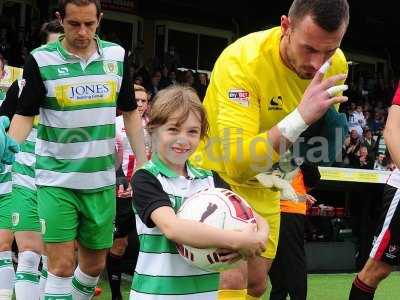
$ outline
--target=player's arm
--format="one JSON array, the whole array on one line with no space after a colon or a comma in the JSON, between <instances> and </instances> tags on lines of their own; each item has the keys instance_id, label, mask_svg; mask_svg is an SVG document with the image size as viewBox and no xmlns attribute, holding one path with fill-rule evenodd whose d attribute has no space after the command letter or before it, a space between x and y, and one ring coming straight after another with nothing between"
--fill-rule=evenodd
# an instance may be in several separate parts
<instances>
[{"instance_id":1,"label":"player's arm","mask_svg":"<svg viewBox=\"0 0 400 300\"><path fill-rule=\"evenodd\" d=\"M46 89L42 80L37 62L31 54L27 58L24 68L23 75L23 79L20 84L19 89L19 97L16 112L13 118L8 132L9 136L19 143L23 143L31 131L33 125L34 117L39 114L39 110L40 104L43 100L46 94Z\"/></svg>"},{"instance_id":2,"label":"player's arm","mask_svg":"<svg viewBox=\"0 0 400 300\"><path fill-rule=\"evenodd\" d=\"M214 69L213 78L218 100L217 103L219 112L217 125L224 159L225 170L230 177L240 181L245 181L259 173L269 170L273 164L279 160L279 152L286 151L307 127L319 119L333 104L346 101L347 97L335 95L346 89L346 86L334 86L339 82L344 80L346 75L335 75L323 81L324 75L330 65L324 65L325 67L317 73L307 89L298 107L291 113L269 130L260 133L260 126L259 122L260 110L256 81L249 72L238 72L238 68L226 68L226 65L230 65L235 62L227 63L223 59L218 61ZM249 95L241 102L237 101L229 91L240 89Z\"/></svg>"},{"instance_id":3,"label":"player's arm","mask_svg":"<svg viewBox=\"0 0 400 300\"><path fill-rule=\"evenodd\" d=\"M399 135L400 129L400 89L398 88L393 101L393 105L390 107L388 117L384 131L384 139L386 144L388 148L392 159L395 164L399 169L400 165L400 133Z\"/></svg>"},{"instance_id":4,"label":"player's arm","mask_svg":"<svg viewBox=\"0 0 400 300\"><path fill-rule=\"evenodd\" d=\"M265 241L268 233L265 228L261 224L258 232L254 232L255 227L250 224L246 231L238 232L219 229L199 222L177 218L167 194L163 191L160 183L154 176L143 170L139 170L134 175L132 181L133 195L133 204L141 220L149 227L153 227L157 226L164 235L169 239L177 243L189 245L198 248L208 248L213 247L238 251L247 257L250 257L259 254L264 250Z\"/></svg>"},{"instance_id":5,"label":"player's arm","mask_svg":"<svg viewBox=\"0 0 400 300\"><path fill-rule=\"evenodd\" d=\"M123 112L123 117L126 130L126 134L134 153L137 160L137 164L139 167L145 163L147 159L145 152L145 147L143 130L142 123L140 116L136 109L132 111Z\"/></svg>"},{"instance_id":6,"label":"player's arm","mask_svg":"<svg viewBox=\"0 0 400 300\"><path fill-rule=\"evenodd\" d=\"M138 166L143 165L147 160L145 152L145 146L143 130L142 123L140 116L137 110L137 106L136 102L134 98L133 86L129 79L129 70L127 60L125 57L124 64L124 68L122 81L120 90L117 101L117 108L122 111L126 132L127 137L136 157Z\"/></svg>"}]
</instances>

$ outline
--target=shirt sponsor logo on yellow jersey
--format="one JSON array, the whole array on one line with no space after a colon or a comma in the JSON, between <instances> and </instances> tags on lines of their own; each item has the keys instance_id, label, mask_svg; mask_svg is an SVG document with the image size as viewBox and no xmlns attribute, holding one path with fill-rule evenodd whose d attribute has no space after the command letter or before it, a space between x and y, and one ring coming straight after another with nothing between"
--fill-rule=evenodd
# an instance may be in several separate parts
<instances>
[{"instance_id":1,"label":"shirt sponsor logo on yellow jersey","mask_svg":"<svg viewBox=\"0 0 400 300\"><path fill-rule=\"evenodd\" d=\"M228 98L232 101L241 105L245 107L248 107L249 105L249 96L250 96L249 92L241 89L230 89L228 92Z\"/></svg>"},{"instance_id":2,"label":"shirt sponsor logo on yellow jersey","mask_svg":"<svg viewBox=\"0 0 400 300\"><path fill-rule=\"evenodd\" d=\"M268 110L282 110L283 108L283 101L282 96L275 96L270 99L268 106Z\"/></svg>"}]
</instances>

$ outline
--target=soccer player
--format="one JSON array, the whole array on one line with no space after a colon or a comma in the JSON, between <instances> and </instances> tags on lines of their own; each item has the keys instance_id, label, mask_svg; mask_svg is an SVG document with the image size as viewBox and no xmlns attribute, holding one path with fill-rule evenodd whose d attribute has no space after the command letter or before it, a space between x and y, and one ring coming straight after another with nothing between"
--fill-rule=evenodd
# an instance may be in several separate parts
<instances>
[{"instance_id":1,"label":"soccer player","mask_svg":"<svg viewBox=\"0 0 400 300\"><path fill-rule=\"evenodd\" d=\"M12 193L11 197L12 205L11 213L12 227L19 251L15 285L16 299L38 299L44 290L47 274L47 258L44 254L42 257L42 271L40 279L40 284L37 276L38 268L43 250L43 245L41 233L41 228L37 211L37 202L35 180L35 172L34 167L36 159L34 154L37 131L35 124L26 141L20 147L20 151L16 156L16 160L13 165L12 170ZM10 119L14 115L16 110L19 92L23 85L22 81L15 81L10 89L16 89L16 91L10 92L0 108L0 115L7 115ZM43 25L40 32L41 40L43 44L54 42L63 31L62 27L58 20L54 20Z\"/></svg>"},{"instance_id":2,"label":"soccer player","mask_svg":"<svg viewBox=\"0 0 400 300\"><path fill-rule=\"evenodd\" d=\"M89 299L92 295L100 274L105 265L106 253L112 244L113 222L115 214L115 169L114 164L115 106L123 112L128 137L141 165L146 160L141 122L133 96L126 63L124 49L118 45L101 40L95 34L102 16L99 0L61 0L57 16L65 32L57 41L34 50L29 56L24 67L24 75L25 85L19 98L17 112L12 121L8 135L20 143L24 142L32 128L34 116L40 114L35 152L36 156L35 174L36 178L39 217L42 225L48 258L48 277L45 290L45 299ZM75 270L74 239L79 241L78 264Z\"/></svg>"},{"instance_id":3,"label":"soccer player","mask_svg":"<svg viewBox=\"0 0 400 300\"><path fill-rule=\"evenodd\" d=\"M175 213L186 199L197 192L207 188L220 187L218 180L210 171L193 167L188 161L189 156L195 151L201 139L205 137L207 129L207 121L205 111L195 91L188 87L172 86L161 91L156 95L150 114L148 129L151 136L153 153L151 160L135 173L132 179L133 205L137 213L136 219L138 234L140 238L140 250L132 284L130 300L150 300L175 299L190 300L195 299L214 300L217 296L219 274L205 271L190 265L179 255L175 243L184 244L200 248L218 248L230 251L223 259L228 261L237 258L239 253L246 258L258 255L263 251L268 232L267 224L256 214L257 225L251 224L243 231L222 230L199 222L177 218Z\"/></svg>"},{"instance_id":4,"label":"soccer player","mask_svg":"<svg viewBox=\"0 0 400 300\"><path fill-rule=\"evenodd\" d=\"M11 165L6 165L0 173L0 300L8 300L12 298L15 274L12 262L12 255L11 248L14 237L12 233L11 212L12 203L11 196L12 185L11 178ZM15 89L9 90L13 82L22 76L22 69L6 66L4 57L0 53L0 106L8 95L18 93L17 84Z\"/></svg>"},{"instance_id":5,"label":"soccer player","mask_svg":"<svg viewBox=\"0 0 400 300\"><path fill-rule=\"evenodd\" d=\"M264 31L253 33L241 38L226 48L218 59L214 67L204 103L210 123L210 138L192 158L195 164L204 168L214 170L231 186L232 190L246 199L255 210L269 222L270 232L266 250L262 256L248 261L247 270L235 269L221 274L220 299L258 299L266 290L266 275L275 256L278 242L280 218L279 199L279 192L264 187L254 178L257 174L266 171L279 160L279 153L289 147L309 125L321 118L332 105L343 102L348 99L340 94L347 86L342 85L348 71L346 59L339 48L349 22L349 8L346 0L294 0L289 10L288 16L281 16L281 26Z\"/></svg>"},{"instance_id":6,"label":"soccer player","mask_svg":"<svg viewBox=\"0 0 400 300\"><path fill-rule=\"evenodd\" d=\"M121 273L124 268L122 259L126 251L128 244L128 235L133 232L136 236L136 228L135 217L132 208L132 190L130 184L130 180L136 169L136 162L135 154L132 150L125 132L125 128L122 116L116 117L116 141L117 153L121 152L121 168L117 163L117 187L116 210L114 240L113 245L107 257L107 269L108 279L112 295L112 300L118 300L122 299L120 288L121 282ZM148 102L150 97L145 88L139 85L134 85L135 98L138 107L137 109L141 117L143 127L147 126L148 118L147 114ZM132 252L128 255L134 259L134 269L139 250L139 241L137 237L132 240ZM144 128L145 145L147 158L150 159L150 137Z\"/></svg>"},{"instance_id":7,"label":"soccer player","mask_svg":"<svg viewBox=\"0 0 400 300\"><path fill-rule=\"evenodd\" d=\"M359 272L354 281L349 296L349 300L372 300L376 289L382 280L383 280L393 271L393 267L400 264L400 236L400 207L399 203L400 197L400 172L399 168L400 164L400 138L399 134L400 126L400 87L398 87L390 109L384 132L384 138L392 159L397 168L391 174L384 189L383 200L383 209L374 240L373 247L370 253L370 257L361 271Z\"/></svg>"}]
</instances>

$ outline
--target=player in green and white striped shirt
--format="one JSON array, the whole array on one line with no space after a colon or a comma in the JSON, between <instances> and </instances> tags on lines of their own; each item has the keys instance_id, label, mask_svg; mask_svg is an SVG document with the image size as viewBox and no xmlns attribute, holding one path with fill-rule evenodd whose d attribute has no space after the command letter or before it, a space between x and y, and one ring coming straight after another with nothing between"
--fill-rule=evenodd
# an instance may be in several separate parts
<instances>
[{"instance_id":1,"label":"player in green and white striped shirt","mask_svg":"<svg viewBox=\"0 0 400 300\"><path fill-rule=\"evenodd\" d=\"M20 152L16 154L16 158L12 168L11 216L8 217L11 221L19 252L18 259L18 266L16 274L15 289L16 296L18 300L30 299L34 298L39 300L39 295L43 293L47 275L47 257L42 255L42 270L39 283L38 268L43 250L43 245L41 232L41 228L37 211L37 203L35 179L35 145L37 133L37 118L35 118L34 126L27 139L20 147ZM0 114L7 115L10 119L14 115L17 107L19 93L22 91L23 83L19 81L12 84L11 89L17 89L18 92L7 93L7 97L0 108ZM62 27L57 19L43 25L40 33L43 44L54 42L63 31Z\"/></svg>"},{"instance_id":2,"label":"player in green and white striped shirt","mask_svg":"<svg viewBox=\"0 0 400 300\"><path fill-rule=\"evenodd\" d=\"M125 51L121 46L98 39L95 33L101 19L100 0L65 0L60 2L58 17L66 33L54 43L35 49L27 59L24 69L25 86L20 96L18 108L10 126L9 135L20 143L25 140L32 127L33 116L40 114L35 151L36 155L35 175L37 188L38 212L43 228L49 263L49 270L44 299L89 299L92 295L100 273L104 268L107 249L112 245L113 221L115 214L115 180L114 159L115 107L123 111L128 136L141 164L146 160L141 121L136 109L127 68L125 68ZM74 240L79 240L78 266L75 271Z\"/></svg>"},{"instance_id":3,"label":"player in green and white striped shirt","mask_svg":"<svg viewBox=\"0 0 400 300\"><path fill-rule=\"evenodd\" d=\"M13 287L15 278L15 274L12 262L12 255L11 248L13 240L11 217L12 204L11 193L12 188L11 173L11 165L4 165L4 170L0 171L0 299L11 299L13 292ZM17 68L12 68L4 65L4 58L0 55L0 106L6 97L18 93L18 88L17 84L12 84L22 73L20 68L16 73ZM2 122L4 117L2 117L1 124ZM6 142L5 140L0 143Z\"/></svg>"}]
</instances>

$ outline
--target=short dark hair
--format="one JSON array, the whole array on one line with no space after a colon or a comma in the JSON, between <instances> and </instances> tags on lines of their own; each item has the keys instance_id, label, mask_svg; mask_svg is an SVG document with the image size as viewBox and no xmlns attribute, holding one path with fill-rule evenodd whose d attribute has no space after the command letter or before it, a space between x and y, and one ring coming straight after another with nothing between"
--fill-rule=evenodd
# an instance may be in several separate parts
<instances>
[{"instance_id":1,"label":"short dark hair","mask_svg":"<svg viewBox=\"0 0 400 300\"><path fill-rule=\"evenodd\" d=\"M64 31L63 27L58 20L52 20L52 21L44 23L41 28L39 34L41 44L46 44L47 42L48 37L50 33L64 33Z\"/></svg>"},{"instance_id":2,"label":"short dark hair","mask_svg":"<svg viewBox=\"0 0 400 300\"><path fill-rule=\"evenodd\" d=\"M95 4L97 11L97 19L100 15L101 11L101 7L100 0L59 0L59 12L62 19L65 17L65 9L68 3L74 4L78 6L85 6L91 4Z\"/></svg>"},{"instance_id":3,"label":"short dark hair","mask_svg":"<svg viewBox=\"0 0 400 300\"><path fill-rule=\"evenodd\" d=\"M316 24L328 32L332 32L337 30L344 23L348 25L350 16L349 11L349 6L347 0L294 0L289 10L288 16L295 22L297 20L301 20L306 16L310 15Z\"/></svg>"}]
</instances>

